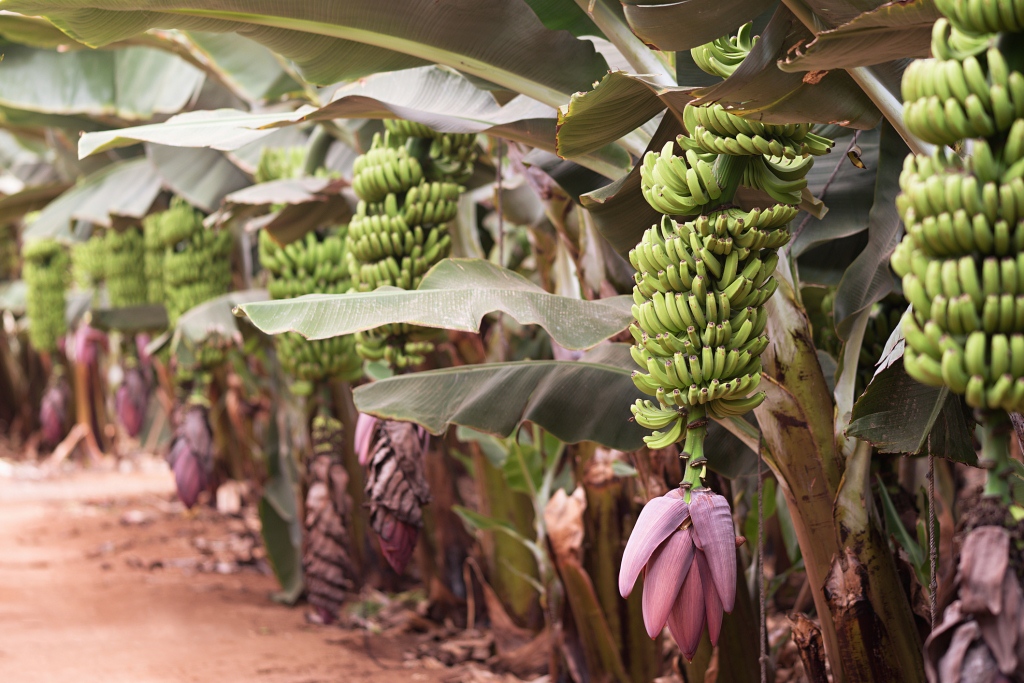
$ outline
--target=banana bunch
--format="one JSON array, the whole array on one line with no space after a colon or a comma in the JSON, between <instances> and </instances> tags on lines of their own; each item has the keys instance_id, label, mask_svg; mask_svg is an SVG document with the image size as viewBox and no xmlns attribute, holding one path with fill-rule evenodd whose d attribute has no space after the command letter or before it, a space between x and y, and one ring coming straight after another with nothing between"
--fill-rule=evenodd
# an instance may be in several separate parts
<instances>
[{"instance_id":1,"label":"banana bunch","mask_svg":"<svg viewBox=\"0 0 1024 683\"><path fill-rule=\"evenodd\" d=\"M729 77L744 60L758 40L760 36L751 36L752 30L752 23L748 23L740 27L736 36L725 36L691 50L692 58L699 68L707 73L725 78Z\"/></svg>"},{"instance_id":2,"label":"banana bunch","mask_svg":"<svg viewBox=\"0 0 1024 683\"><path fill-rule=\"evenodd\" d=\"M151 304L162 304L164 300L163 279L163 265L165 254L165 247L161 236L162 214L152 214L143 219L144 255L144 270L147 287L147 302Z\"/></svg>"},{"instance_id":3,"label":"banana bunch","mask_svg":"<svg viewBox=\"0 0 1024 683\"><path fill-rule=\"evenodd\" d=\"M315 293L344 293L349 291L351 282L346 261L346 227L341 226L323 237L312 231L303 238L282 247L265 231L261 231L258 238L260 262L269 272L268 290L274 299L290 298ZM348 335L319 340L308 340L295 332L274 336L277 354L286 373L300 381L313 382L328 378L340 378L351 382L361 376L362 364L356 353L354 337Z\"/></svg>"},{"instance_id":4,"label":"banana bunch","mask_svg":"<svg viewBox=\"0 0 1024 683\"><path fill-rule=\"evenodd\" d=\"M956 58L916 60L909 65L904 74L902 84L905 120L911 132L929 142L940 145L950 145L961 139L990 137L1008 130L1016 120L1024 116L1024 74L1011 69L999 48L993 44L977 56L958 53ZM944 54L955 51L944 43L934 52Z\"/></svg>"},{"instance_id":5,"label":"banana bunch","mask_svg":"<svg viewBox=\"0 0 1024 683\"><path fill-rule=\"evenodd\" d=\"M459 195L465 190L457 181L468 176L476 157L474 135L441 134L413 121L385 121L388 130L382 135L375 135L372 148L355 162L353 187L360 199L356 213L349 226L347 261L353 291L369 292L383 285L415 290L426 272L449 252L452 241L446 226L457 215ZM356 334L356 351L367 360L382 360L395 367L404 368L422 363L433 347L431 340L437 333L407 325L391 325Z\"/></svg>"},{"instance_id":6,"label":"banana bunch","mask_svg":"<svg viewBox=\"0 0 1024 683\"><path fill-rule=\"evenodd\" d=\"M924 384L950 387L976 409L1024 410L1024 228L1024 74L1013 69L1001 49L1019 42L1020 37L988 32L1018 32L1024 27L1024 3L942 0L936 4L946 17L936 22L932 37L933 59L912 63L903 78L906 120L911 131L929 141L946 145L970 137L966 159L942 147L929 156L909 155L905 162L896 206L906 226L906 235L891 257L891 265L903 281L904 294L913 307L902 320L905 341L904 366L908 374Z\"/></svg>"},{"instance_id":7,"label":"banana bunch","mask_svg":"<svg viewBox=\"0 0 1024 683\"><path fill-rule=\"evenodd\" d=\"M65 315L65 294L70 282L71 258L67 250L54 239L41 239L24 244L22 254L24 259L23 277L28 287L26 309L29 320L29 340L38 352L56 350L58 340L66 334L67 326Z\"/></svg>"},{"instance_id":8,"label":"banana bunch","mask_svg":"<svg viewBox=\"0 0 1024 683\"><path fill-rule=\"evenodd\" d=\"M115 308L142 305L148 301L148 287L146 279L145 262L146 257L144 237L141 231L133 226L123 231L110 230L103 238L103 243L106 261L105 279L111 305Z\"/></svg>"},{"instance_id":9,"label":"banana bunch","mask_svg":"<svg viewBox=\"0 0 1024 683\"><path fill-rule=\"evenodd\" d=\"M263 147L261 151L254 177L255 183L263 183L275 180L299 178L303 176L303 167L305 160L306 152L305 148L297 146L293 147L283 148Z\"/></svg>"},{"instance_id":10,"label":"banana bunch","mask_svg":"<svg viewBox=\"0 0 1024 683\"><path fill-rule=\"evenodd\" d=\"M765 304L778 286L773 274L778 263L777 249L789 242L788 224L796 214L814 155L830 152L833 142L812 133L810 124L767 124L738 117L717 104L685 107L683 118L688 133L676 138L681 157L671 141L659 152L647 152L641 168L641 184L646 200L666 217L645 232L642 240L628 255L636 271L633 294L632 357L642 370L632 373L635 386L657 400L639 400L631 407L636 422L656 432L644 439L651 448L664 448L686 437L687 468L701 464L705 417L723 418L745 413L761 403L764 393L752 393L760 383L761 354L767 346ZM751 43L749 24L734 39L722 39L691 51L696 62L712 74L728 56L730 68L737 66ZM739 185L764 190L777 204L747 211L729 205ZM686 222L677 222L669 216L690 216Z\"/></svg>"},{"instance_id":11,"label":"banana bunch","mask_svg":"<svg viewBox=\"0 0 1024 683\"><path fill-rule=\"evenodd\" d=\"M168 316L172 327L183 313L203 302L229 292L231 285L231 254L233 247L233 238L229 230L207 230L202 223L202 215L178 197L174 199L168 210L160 214L160 234L165 247L163 263L163 289Z\"/></svg>"},{"instance_id":12,"label":"banana bunch","mask_svg":"<svg viewBox=\"0 0 1024 683\"><path fill-rule=\"evenodd\" d=\"M408 144L412 140L412 150L415 155L423 158L425 165L425 173L429 180L449 181L458 184L464 184L472 174L478 154L475 134L440 133L423 124L399 119L384 119L384 125L392 137L403 144ZM426 154L421 154L420 147L426 145Z\"/></svg>"},{"instance_id":13,"label":"banana bunch","mask_svg":"<svg viewBox=\"0 0 1024 683\"><path fill-rule=\"evenodd\" d=\"M76 286L82 289L92 289L99 286L105 279L106 259L104 237L95 233L86 240L75 244L71 248L72 279Z\"/></svg>"}]
</instances>

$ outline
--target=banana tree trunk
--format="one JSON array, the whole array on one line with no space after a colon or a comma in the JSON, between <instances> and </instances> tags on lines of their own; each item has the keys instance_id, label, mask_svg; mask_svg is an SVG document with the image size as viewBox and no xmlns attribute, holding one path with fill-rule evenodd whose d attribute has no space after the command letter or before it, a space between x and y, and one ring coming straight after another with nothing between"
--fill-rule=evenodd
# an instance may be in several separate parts
<instances>
[{"instance_id":1,"label":"banana tree trunk","mask_svg":"<svg viewBox=\"0 0 1024 683\"><path fill-rule=\"evenodd\" d=\"M768 333L773 342L764 356L766 378L761 382L769 398L755 411L770 453L766 460L775 473L793 519L816 609L821 621L822 635L835 683L890 680L881 669L867 677L844 652L861 645L863 637L876 638L863 654L880 667L891 666L900 681L923 682L923 666L912 613L907 605L887 545L869 516L870 497L867 493L867 472L870 456L858 451L847 467L838 451L833 419L834 406L814 349L809 321L797 298L783 259L778 274L780 289L769 303ZM836 615L835 589L851 578L852 570L863 584L857 608L871 606L878 622L868 630L855 618L832 620L826 615Z\"/></svg>"}]
</instances>

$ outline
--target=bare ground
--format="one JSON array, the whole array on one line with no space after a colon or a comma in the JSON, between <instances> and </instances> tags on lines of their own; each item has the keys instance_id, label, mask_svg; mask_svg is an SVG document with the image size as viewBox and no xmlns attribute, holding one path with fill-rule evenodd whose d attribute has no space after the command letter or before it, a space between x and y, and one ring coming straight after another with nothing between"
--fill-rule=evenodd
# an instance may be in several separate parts
<instances>
[{"instance_id":1,"label":"bare ground","mask_svg":"<svg viewBox=\"0 0 1024 683\"><path fill-rule=\"evenodd\" d=\"M0 463L0 681L7 683L234 683L418 682L437 683L454 680L451 670L425 669L420 662L402 660L408 644L402 635L376 636L306 623L304 608L287 608L268 599L277 586L256 561L243 566L216 563L215 554L198 552L197 537L222 546L241 522L211 514L191 516L172 504L173 478L163 465L128 473L78 471L39 478L37 470Z\"/></svg>"}]
</instances>

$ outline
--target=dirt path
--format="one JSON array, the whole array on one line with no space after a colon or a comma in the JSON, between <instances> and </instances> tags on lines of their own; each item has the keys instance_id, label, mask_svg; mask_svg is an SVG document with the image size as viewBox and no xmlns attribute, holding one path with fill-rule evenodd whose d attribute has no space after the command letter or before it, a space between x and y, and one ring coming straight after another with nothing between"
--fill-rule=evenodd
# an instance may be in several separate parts
<instances>
[{"instance_id":1,"label":"dirt path","mask_svg":"<svg viewBox=\"0 0 1024 683\"><path fill-rule=\"evenodd\" d=\"M367 637L361 633L306 624L303 608L286 608L267 599L276 583L253 566L222 565L206 572L213 562L197 550L197 536L216 546L232 539L230 521L211 514L190 519L170 504L173 482L165 467L130 473L80 473L32 481L7 468L0 471L0 681L12 683L325 683L329 681L369 683L402 682L440 683L451 679L445 671L423 669L418 662L402 662L403 644L393 638Z\"/></svg>"}]
</instances>

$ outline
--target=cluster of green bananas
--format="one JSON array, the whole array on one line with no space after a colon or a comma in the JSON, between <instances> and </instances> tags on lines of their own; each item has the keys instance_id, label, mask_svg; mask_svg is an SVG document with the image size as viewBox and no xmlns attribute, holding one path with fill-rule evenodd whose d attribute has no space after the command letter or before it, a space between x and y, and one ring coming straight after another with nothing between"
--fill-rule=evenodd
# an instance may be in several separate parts
<instances>
[{"instance_id":1,"label":"cluster of green bananas","mask_svg":"<svg viewBox=\"0 0 1024 683\"><path fill-rule=\"evenodd\" d=\"M229 230L207 230L202 223L202 215L181 199L176 197L168 210L160 214L160 230L165 249L163 264L163 288L168 317L172 327L183 313L203 302L229 292L231 285L231 254L233 246L233 238Z\"/></svg>"},{"instance_id":2,"label":"cluster of green bananas","mask_svg":"<svg viewBox=\"0 0 1024 683\"><path fill-rule=\"evenodd\" d=\"M663 448L687 437L686 450L692 460L702 461L703 422L708 415L719 418L743 414L763 401L764 393L751 394L760 382L760 355L767 346L765 304L778 286L773 276L778 260L777 249L789 242L788 223L796 216L813 155L827 153L834 143L811 132L811 124L767 124L738 117L717 104L685 107L683 119L688 132L676 139L683 156L677 156L672 142L644 157L640 182L648 202L666 217L644 233L643 239L629 255L635 274L632 355L641 370L632 374L635 385L657 401L638 400L631 409L638 424L657 431L644 439L650 448ZM739 185L763 190L778 204L748 211L729 206ZM751 42L747 25L736 39L724 39L691 51L699 66L712 54L725 54L725 46L732 45L736 56ZM668 216L693 216L688 222L676 222ZM715 74L718 66L710 65L706 70Z\"/></svg>"},{"instance_id":3,"label":"cluster of green bananas","mask_svg":"<svg viewBox=\"0 0 1024 683\"><path fill-rule=\"evenodd\" d=\"M164 300L163 277L163 265L165 253L165 247L162 240L161 227L162 218L161 214L152 214L143 219L144 255L144 270L147 287L147 302L151 304L162 304Z\"/></svg>"},{"instance_id":4,"label":"cluster of green bananas","mask_svg":"<svg viewBox=\"0 0 1024 683\"><path fill-rule=\"evenodd\" d=\"M25 243L22 250L24 260L23 277L27 285L26 311L29 319L29 340L37 352L56 350L58 341L68 331L65 315L65 295L70 283L71 257L63 245L52 239L41 239Z\"/></svg>"},{"instance_id":5,"label":"cluster of green bananas","mask_svg":"<svg viewBox=\"0 0 1024 683\"><path fill-rule=\"evenodd\" d=\"M106 261L105 280L111 306L116 308L141 305L148 301L148 287L145 268L145 244L142 232L133 226L123 231L111 230L103 237L104 252Z\"/></svg>"},{"instance_id":6,"label":"cluster of green bananas","mask_svg":"<svg viewBox=\"0 0 1024 683\"><path fill-rule=\"evenodd\" d=\"M262 148L255 173L254 178L257 183L263 183L277 180L299 178L303 175L303 167L305 160L306 152L305 148L296 146L284 148L266 147Z\"/></svg>"},{"instance_id":7,"label":"cluster of green bananas","mask_svg":"<svg viewBox=\"0 0 1024 683\"><path fill-rule=\"evenodd\" d=\"M902 84L905 120L911 132L929 142L941 145L950 145L965 138L985 138L1007 131L1017 119L1024 117L1024 74L1011 69L998 46L989 46L979 56L965 55L944 43L936 52L944 54L956 53L957 57L946 59L932 58L912 62L904 73ZM936 34L940 41L946 38L941 34Z\"/></svg>"},{"instance_id":8,"label":"cluster of green bananas","mask_svg":"<svg viewBox=\"0 0 1024 683\"><path fill-rule=\"evenodd\" d=\"M91 289L97 287L104 281L106 265L104 238L101 234L94 234L84 241L75 243L71 248L72 279L76 286L82 289Z\"/></svg>"},{"instance_id":9,"label":"cluster of green bananas","mask_svg":"<svg viewBox=\"0 0 1024 683\"><path fill-rule=\"evenodd\" d=\"M729 77L744 60L758 40L760 36L752 36L752 23L748 23L740 27L736 36L725 36L691 50L692 58L699 68L707 73L725 78Z\"/></svg>"},{"instance_id":10,"label":"cluster of green bananas","mask_svg":"<svg viewBox=\"0 0 1024 683\"><path fill-rule=\"evenodd\" d=\"M371 149L355 162L353 187L360 199L356 214L349 227L347 261L353 289L362 292L371 291L383 285L412 289L417 288L424 274L450 251L451 239L446 226L457 214L458 199L463 190L456 180L468 174L455 167L457 158L471 170L475 159L475 136L441 134L413 121L386 121L388 129L383 135L375 135ZM356 350L366 360L381 360L400 368L420 364L433 346L430 340L437 333L406 325L397 325L356 334ZM474 150L470 152L458 151L463 148Z\"/></svg>"},{"instance_id":11,"label":"cluster of green bananas","mask_svg":"<svg viewBox=\"0 0 1024 683\"><path fill-rule=\"evenodd\" d=\"M936 4L947 17L936 22L932 37L934 59L917 61L905 73L903 87L908 129L925 139L945 146L972 137L965 147L972 154L966 159L942 147L929 156L909 155L901 175L897 208L906 226L906 235L891 257L893 270L903 279L904 294L912 306L901 325L906 341L904 366L909 375L926 384L950 387L976 409L1024 410L1024 209L1024 74L1013 69L1002 50L1020 42L1020 35L988 34L997 31L1020 31L1024 24L1024 2L944 0Z\"/></svg>"},{"instance_id":12,"label":"cluster of green bananas","mask_svg":"<svg viewBox=\"0 0 1024 683\"><path fill-rule=\"evenodd\" d=\"M430 178L436 180L444 180L459 184L465 183L472 174L478 155L475 134L442 133L434 130L423 124L399 119L387 119L383 122L389 133L404 144L412 139L413 155L422 158L426 167L425 174ZM426 147L426 154L421 153L421 147Z\"/></svg>"},{"instance_id":13,"label":"cluster of green bananas","mask_svg":"<svg viewBox=\"0 0 1024 683\"><path fill-rule=\"evenodd\" d=\"M315 293L344 293L349 291L351 284L346 261L346 227L342 226L323 236L311 231L303 238L282 247L265 231L261 231L258 238L260 263L269 271L268 290L274 299L290 298ZM285 372L295 379L305 382L314 382L327 378L338 378L351 381L361 376L362 363L355 351L355 339L350 335L310 341L296 333L286 333L275 337L277 354Z\"/></svg>"}]
</instances>

